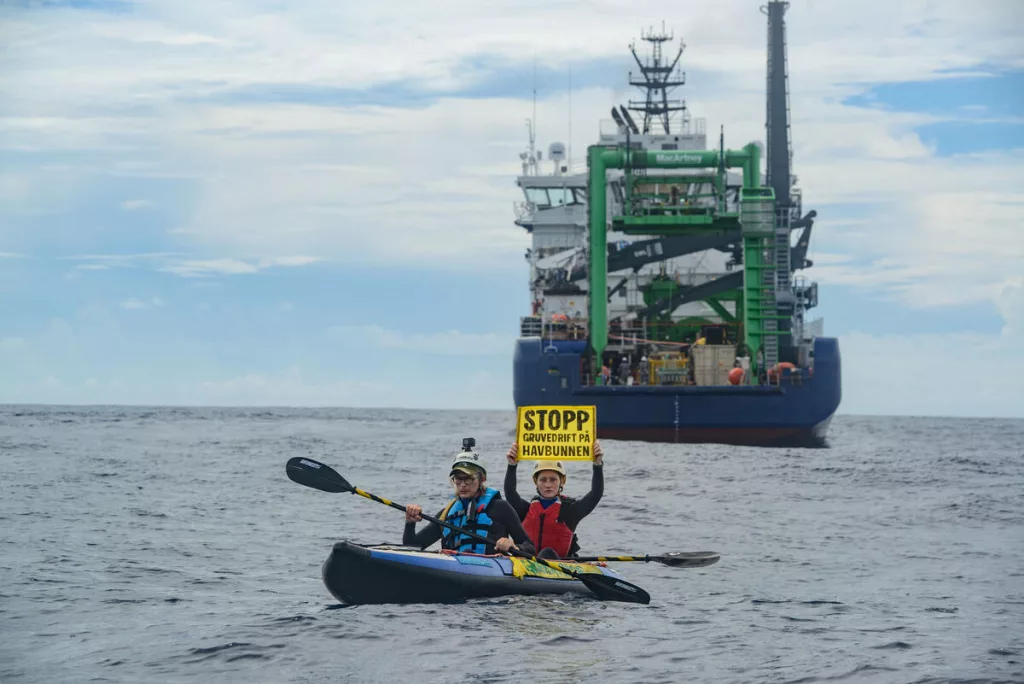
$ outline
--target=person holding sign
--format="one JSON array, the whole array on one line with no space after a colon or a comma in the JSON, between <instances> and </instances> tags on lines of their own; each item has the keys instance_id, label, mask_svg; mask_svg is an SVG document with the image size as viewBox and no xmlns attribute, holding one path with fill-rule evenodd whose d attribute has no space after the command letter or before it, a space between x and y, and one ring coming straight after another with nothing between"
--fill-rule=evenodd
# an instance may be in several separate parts
<instances>
[{"instance_id":1,"label":"person holding sign","mask_svg":"<svg viewBox=\"0 0 1024 684\"><path fill-rule=\"evenodd\" d=\"M476 441L472 438L463 438L463 451L455 454L449 475L453 484L455 496L436 517L475 534L494 540L494 544L485 544L432 522L417 533L416 523L422 520L422 507L415 504L406 505L406 521L402 544L424 549L440 539L442 548L475 554L507 553L511 547L533 555L535 550L516 512L508 502L502 499L498 490L486 486L487 474L478 454L472 451Z\"/></svg>"},{"instance_id":2,"label":"person holding sign","mask_svg":"<svg viewBox=\"0 0 1024 684\"><path fill-rule=\"evenodd\" d=\"M580 521L595 509L603 494L603 450L596 439L593 444L593 469L591 491L578 500L562 495L567 476L562 461L537 461L532 474L537 493L529 503L517 494L517 467L519 460L519 443L513 443L506 456L508 463L504 485L506 500L514 508L533 544L539 550L538 558L564 558L578 553L580 547L575 531Z\"/></svg>"}]
</instances>

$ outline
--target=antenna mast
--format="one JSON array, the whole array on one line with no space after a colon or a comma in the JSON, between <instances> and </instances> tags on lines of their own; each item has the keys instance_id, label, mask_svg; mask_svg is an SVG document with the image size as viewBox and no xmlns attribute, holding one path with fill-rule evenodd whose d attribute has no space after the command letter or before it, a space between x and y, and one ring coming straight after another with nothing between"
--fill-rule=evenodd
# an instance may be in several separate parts
<instances>
[{"instance_id":1,"label":"antenna mast","mask_svg":"<svg viewBox=\"0 0 1024 684\"><path fill-rule=\"evenodd\" d=\"M671 122L674 112L682 112L682 126L684 133L688 126L689 115L684 101L679 99L669 99L668 94L674 88L685 84L685 73L676 69L685 46L681 40L679 50L670 64L663 59L662 47L665 42L673 40L674 35L665 33L664 21L662 30L656 34L653 28L641 33L641 39L651 44L652 55L646 64L641 61L635 50L635 41L630 45L630 49L641 72L642 80L634 80L630 71L629 84L646 91L645 102L630 101L628 108L644 114L643 134L650 134L653 121L659 122L665 134L671 133Z\"/></svg>"},{"instance_id":2,"label":"antenna mast","mask_svg":"<svg viewBox=\"0 0 1024 684\"><path fill-rule=\"evenodd\" d=\"M528 151L520 154L524 176L537 174L537 165L539 158L535 148L536 128L536 57L534 57L533 74L533 107L532 118L526 119L529 146Z\"/></svg>"},{"instance_id":3,"label":"antenna mast","mask_svg":"<svg viewBox=\"0 0 1024 684\"><path fill-rule=\"evenodd\" d=\"M569 173L572 173L572 91L572 71L570 65L568 76L569 76L568 97L568 163Z\"/></svg>"},{"instance_id":4,"label":"antenna mast","mask_svg":"<svg viewBox=\"0 0 1024 684\"><path fill-rule=\"evenodd\" d=\"M536 122L537 118L536 111L537 89L536 84L537 84L536 69L536 54L533 61L533 120L534 133L536 128ZM533 147L533 135L531 135L531 151Z\"/></svg>"}]
</instances>

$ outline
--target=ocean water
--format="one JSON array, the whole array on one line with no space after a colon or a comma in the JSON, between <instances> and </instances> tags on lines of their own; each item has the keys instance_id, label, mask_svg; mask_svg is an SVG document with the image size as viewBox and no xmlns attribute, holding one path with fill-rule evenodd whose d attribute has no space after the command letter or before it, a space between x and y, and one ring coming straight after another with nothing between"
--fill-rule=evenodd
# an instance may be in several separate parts
<instances>
[{"instance_id":1,"label":"ocean water","mask_svg":"<svg viewBox=\"0 0 1024 684\"><path fill-rule=\"evenodd\" d=\"M605 498L579 530L585 553L715 550L723 554L719 564L695 570L631 562L616 567L653 596L649 606L560 597L518 597L450 605L339 606L320 582L320 566L335 539L397 543L404 523L402 513L359 497L319 492L288 481L283 466L290 456L305 455L329 463L354 484L372 493L433 510L448 497L447 466L463 436L474 436L498 483L515 426L513 412L0 406L0 680L7 682L521 682L967 682L1024 681L1024 421L837 417L826 449L764 449L607 441ZM582 495L589 484L589 467L571 463L568 494Z\"/></svg>"}]
</instances>

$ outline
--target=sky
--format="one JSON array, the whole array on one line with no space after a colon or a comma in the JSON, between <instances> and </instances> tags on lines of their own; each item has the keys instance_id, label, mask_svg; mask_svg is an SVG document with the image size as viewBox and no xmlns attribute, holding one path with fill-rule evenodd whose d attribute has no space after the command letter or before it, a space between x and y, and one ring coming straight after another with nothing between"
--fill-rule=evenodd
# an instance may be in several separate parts
<instances>
[{"instance_id":1,"label":"sky","mask_svg":"<svg viewBox=\"0 0 1024 684\"><path fill-rule=\"evenodd\" d=\"M304 0L17 0L0 5L0 296L0 403L371 406L512 409L512 352L520 316L529 312L527 234L512 223L519 163L535 94L538 145L561 140L579 161L611 107L639 94L628 86L629 45L645 27L664 25L684 40L687 85L677 93L732 149L763 138L766 23L756 0L655 2L607 0L345 3ZM839 338L844 366L841 413L1024 417L1024 45L1024 4L1015 0L793 1L787 15L794 165L806 208L818 211L806 279L817 281L825 333Z\"/></svg>"}]
</instances>

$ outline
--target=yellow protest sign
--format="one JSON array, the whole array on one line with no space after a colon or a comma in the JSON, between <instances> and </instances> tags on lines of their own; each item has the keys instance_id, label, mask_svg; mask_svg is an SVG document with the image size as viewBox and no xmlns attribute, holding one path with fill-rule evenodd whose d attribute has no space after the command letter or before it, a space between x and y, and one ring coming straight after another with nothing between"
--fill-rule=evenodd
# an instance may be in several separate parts
<instances>
[{"instance_id":1,"label":"yellow protest sign","mask_svg":"<svg viewBox=\"0 0 1024 684\"><path fill-rule=\"evenodd\" d=\"M596 406L526 406L519 407L516 440L519 446L519 458L523 460L592 460L596 429Z\"/></svg>"}]
</instances>

